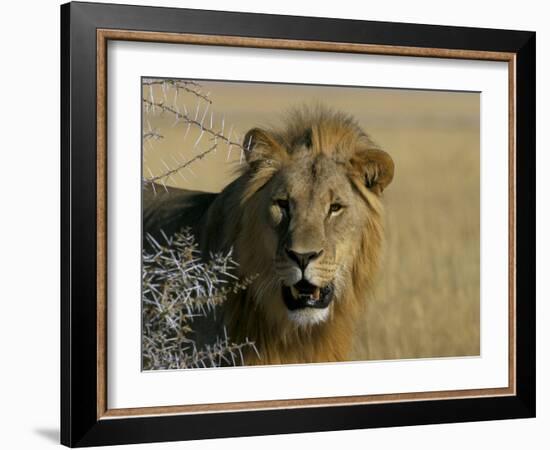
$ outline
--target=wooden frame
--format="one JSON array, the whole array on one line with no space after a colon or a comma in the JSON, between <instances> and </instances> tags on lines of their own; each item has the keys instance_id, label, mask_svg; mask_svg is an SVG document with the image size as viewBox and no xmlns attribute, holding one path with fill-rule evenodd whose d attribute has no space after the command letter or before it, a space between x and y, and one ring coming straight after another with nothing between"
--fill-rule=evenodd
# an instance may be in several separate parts
<instances>
[{"instance_id":1,"label":"wooden frame","mask_svg":"<svg viewBox=\"0 0 550 450\"><path fill-rule=\"evenodd\" d=\"M534 279L534 93L535 33L326 19L81 3L72 3L62 6L62 293L62 437L62 444L77 446L261 434L297 432L535 416ZM193 406L186 405L109 410L106 399L106 270L106 169L106 53L108 40L126 40L283 49L506 61L509 67L509 275L509 384L508 388L232 403ZM280 29L294 30L281 35Z\"/></svg>"}]
</instances>

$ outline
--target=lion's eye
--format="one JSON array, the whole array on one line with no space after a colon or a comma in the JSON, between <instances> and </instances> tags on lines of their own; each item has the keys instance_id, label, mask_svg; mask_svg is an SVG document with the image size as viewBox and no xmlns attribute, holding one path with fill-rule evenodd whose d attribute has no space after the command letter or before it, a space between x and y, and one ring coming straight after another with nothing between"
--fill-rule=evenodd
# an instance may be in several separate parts
<instances>
[{"instance_id":1,"label":"lion's eye","mask_svg":"<svg viewBox=\"0 0 550 450\"><path fill-rule=\"evenodd\" d=\"M277 200L276 201L277 205L283 210L288 211L289 207L289 203L288 200L284 199L279 199Z\"/></svg>"},{"instance_id":2,"label":"lion's eye","mask_svg":"<svg viewBox=\"0 0 550 450\"><path fill-rule=\"evenodd\" d=\"M332 214L334 214L338 212L342 209L342 205L337 203L334 203L330 205L329 212Z\"/></svg>"}]
</instances>

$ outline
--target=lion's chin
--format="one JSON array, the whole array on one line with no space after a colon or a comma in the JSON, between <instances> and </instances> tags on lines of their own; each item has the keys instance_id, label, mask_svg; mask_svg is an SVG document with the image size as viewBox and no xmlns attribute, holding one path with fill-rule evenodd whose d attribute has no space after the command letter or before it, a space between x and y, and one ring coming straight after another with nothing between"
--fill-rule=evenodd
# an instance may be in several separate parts
<instances>
[{"instance_id":1,"label":"lion's chin","mask_svg":"<svg viewBox=\"0 0 550 450\"><path fill-rule=\"evenodd\" d=\"M290 321L300 328L306 328L326 321L329 317L330 312L330 308L328 307L323 309L305 308L292 311L288 310L288 316Z\"/></svg>"}]
</instances>

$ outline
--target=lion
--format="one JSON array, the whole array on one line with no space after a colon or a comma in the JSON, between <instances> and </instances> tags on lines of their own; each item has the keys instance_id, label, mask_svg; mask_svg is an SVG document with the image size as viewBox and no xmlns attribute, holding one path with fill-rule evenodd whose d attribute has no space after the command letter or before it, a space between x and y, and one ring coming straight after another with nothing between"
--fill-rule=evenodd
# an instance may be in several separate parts
<instances>
[{"instance_id":1,"label":"lion","mask_svg":"<svg viewBox=\"0 0 550 450\"><path fill-rule=\"evenodd\" d=\"M289 114L281 127L251 129L244 138L246 169L218 194L169 189L168 194L154 196L146 193L144 199L144 231L153 233L162 228L167 233L189 225L197 237L203 256L233 249L240 277L252 277L253 281L245 290L234 294L224 304L223 317L216 326L226 326L232 339L240 343L246 339L255 342L258 353L251 351L244 354L244 365L332 362L349 360L356 321L362 315L367 298L373 287L380 260L383 237L383 211L381 195L394 177L394 164L390 155L376 145L351 116L325 107L302 107Z\"/></svg>"}]
</instances>

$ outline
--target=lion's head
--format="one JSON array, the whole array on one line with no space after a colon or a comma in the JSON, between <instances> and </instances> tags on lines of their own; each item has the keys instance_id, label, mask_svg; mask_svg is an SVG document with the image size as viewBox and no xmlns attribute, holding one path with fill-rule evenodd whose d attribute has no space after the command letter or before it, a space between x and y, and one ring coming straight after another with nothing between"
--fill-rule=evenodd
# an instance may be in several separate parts
<instances>
[{"instance_id":1,"label":"lion's head","mask_svg":"<svg viewBox=\"0 0 550 450\"><path fill-rule=\"evenodd\" d=\"M226 213L215 210L218 222L222 215L224 227L233 229L228 244L234 244L242 275L259 274L248 290L247 299L241 301L254 303L244 307L258 312L264 320L263 326L282 336L290 331L315 328L343 313L353 314L353 305L363 299L377 265L382 237L380 195L393 178L394 166L391 157L375 145L350 116L318 108L294 111L281 129L251 129L244 139L248 168L242 176L226 189L221 197ZM259 327L252 318L243 319L241 307L235 319L243 328Z\"/></svg>"}]
</instances>

